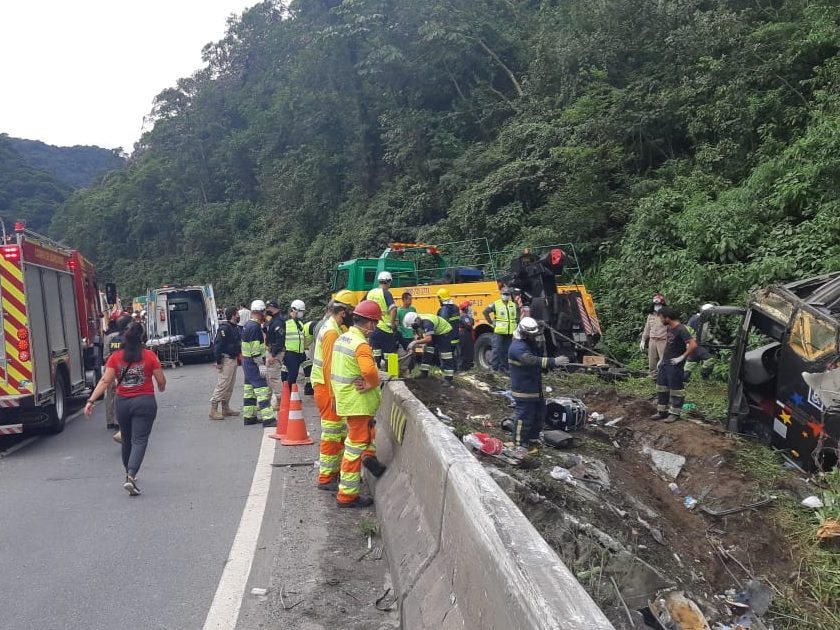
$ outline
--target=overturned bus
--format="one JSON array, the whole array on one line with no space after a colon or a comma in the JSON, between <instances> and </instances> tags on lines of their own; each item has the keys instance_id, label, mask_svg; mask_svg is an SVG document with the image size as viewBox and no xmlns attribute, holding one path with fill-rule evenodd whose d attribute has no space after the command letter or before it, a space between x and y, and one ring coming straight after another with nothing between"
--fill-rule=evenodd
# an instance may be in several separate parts
<instances>
[{"instance_id":1,"label":"overturned bus","mask_svg":"<svg viewBox=\"0 0 840 630\"><path fill-rule=\"evenodd\" d=\"M840 433L840 352L837 333L840 329L840 271L784 285L760 289L752 294L747 308L715 307L703 313L703 319L737 315L744 317L733 345L728 390L728 429L733 432L755 434L783 452L784 456L805 471L827 469L837 464Z\"/></svg>"}]
</instances>

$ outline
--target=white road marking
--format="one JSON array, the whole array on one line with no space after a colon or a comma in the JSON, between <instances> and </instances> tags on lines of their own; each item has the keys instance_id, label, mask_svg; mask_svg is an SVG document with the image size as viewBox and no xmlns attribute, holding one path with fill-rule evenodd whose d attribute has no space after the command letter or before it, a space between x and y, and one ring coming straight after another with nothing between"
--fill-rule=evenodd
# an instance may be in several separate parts
<instances>
[{"instance_id":1,"label":"white road marking","mask_svg":"<svg viewBox=\"0 0 840 630\"><path fill-rule=\"evenodd\" d=\"M271 464L273 460L276 443L267 437L273 429L265 431L251 487L243 512L242 517L217 589L203 626L203 630L235 630L257 544L269 492L272 470Z\"/></svg>"}]
</instances>

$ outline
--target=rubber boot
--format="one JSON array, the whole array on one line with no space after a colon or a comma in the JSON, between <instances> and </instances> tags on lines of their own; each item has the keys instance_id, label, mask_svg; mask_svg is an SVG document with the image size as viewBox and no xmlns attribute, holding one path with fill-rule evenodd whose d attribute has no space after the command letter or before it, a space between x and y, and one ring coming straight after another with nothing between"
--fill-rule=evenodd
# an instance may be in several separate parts
<instances>
[{"instance_id":1,"label":"rubber boot","mask_svg":"<svg viewBox=\"0 0 840 630\"><path fill-rule=\"evenodd\" d=\"M224 416L218 411L218 403L211 402L209 417L212 420L223 420Z\"/></svg>"},{"instance_id":2,"label":"rubber boot","mask_svg":"<svg viewBox=\"0 0 840 630\"><path fill-rule=\"evenodd\" d=\"M229 404L226 400L221 403L222 407L222 416L239 416L240 412L229 407Z\"/></svg>"}]
</instances>

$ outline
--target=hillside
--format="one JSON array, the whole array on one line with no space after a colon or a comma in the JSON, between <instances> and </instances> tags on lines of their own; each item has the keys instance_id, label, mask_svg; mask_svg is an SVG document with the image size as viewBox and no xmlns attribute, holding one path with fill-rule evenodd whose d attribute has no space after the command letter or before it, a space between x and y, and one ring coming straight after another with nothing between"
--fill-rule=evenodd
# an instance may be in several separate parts
<instances>
[{"instance_id":1,"label":"hillside","mask_svg":"<svg viewBox=\"0 0 840 630\"><path fill-rule=\"evenodd\" d=\"M125 159L113 151L95 146L58 147L39 141L8 137L10 144L24 159L30 166L50 173L61 182L73 189L88 187L108 172L122 168L125 164Z\"/></svg>"},{"instance_id":2,"label":"hillside","mask_svg":"<svg viewBox=\"0 0 840 630\"><path fill-rule=\"evenodd\" d=\"M225 38L204 48L205 67L157 95L151 117L154 122L127 169L109 175L100 185L75 193L52 222L52 232L93 256L126 294L137 294L150 283L211 280L224 304L264 297L286 299L324 297L333 263L358 254L377 255L388 240L445 242L486 235L494 247L574 241L614 348L636 336L644 306L654 292L664 292L673 304L688 311L705 301L738 302L751 286L840 268L840 156L840 7L832 0L780 0L771 4L728 0L636 0L572 1L443 0L436 3L382 0L294 0L285 10L280 2L262 2L231 22Z\"/></svg>"}]
</instances>

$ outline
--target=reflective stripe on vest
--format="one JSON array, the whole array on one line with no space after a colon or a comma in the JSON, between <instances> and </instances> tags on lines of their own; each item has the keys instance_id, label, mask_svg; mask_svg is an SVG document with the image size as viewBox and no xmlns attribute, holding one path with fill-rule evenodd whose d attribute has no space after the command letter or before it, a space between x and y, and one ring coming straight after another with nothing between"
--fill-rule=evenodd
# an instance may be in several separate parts
<instances>
[{"instance_id":1,"label":"reflective stripe on vest","mask_svg":"<svg viewBox=\"0 0 840 630\"><path fill-rule=\"evenodd\" d=\"M357 327L351 327L347 332L338 337L333 347L331 375L331 381L336 400L336 413L340 416L374 416L381 401L381 389L376 387L361 393L357 391L354 385L355 380L361 376L361 371L355 356L356 349L363 343L368 343L363 333Z\"/></svg>"},{"instance_id":2,"label":"reflective stripe on vest","mask_svg":"<svg viewBox=\"0 0 840 630\"><path fill-rule=\"evenodd\" d=\"M383 289L379 288L369 290L366 299L376 302L380 307L382 314L382 318L377 325L378 328L386 332L393 332L390 326L391 318L389 308L386 301Z\"/></svg>"},{"instance_id":3,"label":"reflective stripe on vest","mask_svg":"<svg viewBox=\"0 0 840 630\"><path fill-rule=\"evenodd\" d=\"M430 314L421 314L420 318L425 321L431 321L434 325L433 335L444 335L450 333L453 327L446 320L439 316Z\"/></svg>"},{"instance_id":4,"label":"reflective stripe on vest","mask_svg":"<svg viewBox=\"0 0 840 630\"><path fill-rule=\"evenodd\" d=\"M516 326L516 318L517 308L515 303L509 302L507 304L501 300L498 300L493 303L495 312L494 319L494 333L512 335Z\"/></svg>"},{"instance_id":5,"label":"reflective stripe on vest","mask_svg":"<svg viewBox=\"0 0 840 630\"><path fill-rule=\"evenodd\" d=\"M285 349L291 352L300 353L304 353L304 338L302 330L298 328L299 323L295 318L290 318L286 321L285 334Z\"/></svg>"},{"instance_id":6,"label":"reflective stripe on vest","mask_svg":"<svg viewBox=\"0 0 840 630\"><path fill-rule=\"evenodd\" d=\"M334 330L340 337L341 333L339 325L333 317L329 317L325 323L321 326L317 336L313 353L312 364L312 369L310 377L313 384L325 384L323 369L323 337L328 330Z\"/></svg>"}]
</instances>

